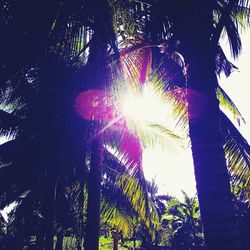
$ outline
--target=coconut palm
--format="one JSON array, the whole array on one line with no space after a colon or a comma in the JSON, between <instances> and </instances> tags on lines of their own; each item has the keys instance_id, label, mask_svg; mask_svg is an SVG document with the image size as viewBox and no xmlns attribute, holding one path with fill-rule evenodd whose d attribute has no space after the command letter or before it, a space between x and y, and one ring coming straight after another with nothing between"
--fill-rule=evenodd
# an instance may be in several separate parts
<instances>
[{"instance_id":1,"label":"coconut palm","mask_svg":"<svg viewBox=\"0 0 250 250\"><path fill-rule=\"evenodd\" d=\"M197 187L205 235L206 243L208 249L240 249L240 244L237 234L232 197L230 190L229 179L223 146L223 141L220 130L220 116L219 105L216 94L216 88L218 87L216 59L221 58L221 49L218 50L219 39L224 29L227 34L230 42L232 54L236 57L239 53L241 48L240 38L238 33L239 23L249 23L249 5L248 1L208 1L204 2L192 1L183 2L177 1L167 1L142 1L152 12L144 12L144 20L150 19L145 29L148 35L148 39L154 44L160 44L163 39L167 42L163 44L163 48L166 52L173 51L178 45L178 50L184 57L186 64L185 70L186 80L186 84L189 89L188 100L189 131L191 140L194 163ZM229 64L224 60L222 69L227 71L232 69L232 65Z\"/></svg>"},{"instance_id":2,"label":"coconut palm","mask_svg":"<svg viewBox=\"0 0 250 250\"><path fill-rule=\"evenodd\" d=\"M182 202L174 198L167 202L166 213L162 216L162 220L166 222L173 232L170 239L171 245L174 249L204 249L204 243L202 231L198 201L196 197L191 198L187 196L186 192L183 192L184 201Z\"/></svg>"},{"instance_id":3,"label":"coconut palm","mask_svg":"<svg viewBox=\"0 0 250 250\"><path fill-rule=\"evenodd\" d=\"M25 166L32 166L42 157L33 151L35 147L42 147L49 159L49 164L41 159L39 166L45 177L51 176L50 188L51 194L55 188L54 175L62 166L61 162L67 162L74 158L76 166L81 161L83 137L78 136L87 129L72 109L74 105L74 99L83 89L94 88L102 88L104 79L108 80L106 69L106 59L108 44L112 53L116 54L116 49L114 43L114 35L107 1L87 1L83 3L79 0L70 5L67 1L56 3L49 3L49 9L47 1L40 1L38 5L20 5L12 1L7 1L1 8L3 18L1 22L1 29L9 34L3 40L5 45L1 52L2 83L12 82L15 86L16 96L24 98L31 104L29 109L14 110L15 117L11 116L6 112L1 112L1 119L4 121L2 131L11 131L15 133L19 131L15 141L9 143L2 147L3 159L6 164L11 162L6 148L12 148L15 152L15 158ZM148 25L152 20L151 27L162 27L154 24L165 21L164 39L169 37L173 34L172 45L180 43L179 50L183 55L188 66L187 83L196 91L202 91L202 99L209 91L209 98L213 96L215 110L210 109L204 110L208 103L204 102L201 110L192 110L194 98L200 100L200 94L189 97L190 132L192 141L197 177L197 185L200 193L199 198L204 216L204 227L209 228L209 217L206 221L206 210L212 207L203 202L202 197L209 197L214 200L217 196L205 188L207 194L203 196L203 187L200 179L205 170L199 170L201 159L195 156L202 156L198 152L200 145L204 145L203 151L210 153L205 155L208 159L211 154L209 143L205 144L206 139L217 139L212 136L207 137L201 130L201 125L214 127L218 128L218 123L213 125L205 121L212 121L211 117L214 111L218 110L214 91L215 87L208 84L212 82L216 83L214 60L215 53L210 53L210 48L217 52L217 43L223 27L227 24L227 31L232 33L232 45L236 55L240 44L236 30L233 25L228 19L228 13L234 10L232 18L237 22L234 14L248 14L248 9L245 1L239 1L237 6L233 5L234 1L217 1L214 6L215 11L208 13L210 6L197 4L194 0L182 6L184 11L179 17L174 14L179 13L178 3L169 3L169 9L166 9L162 1L147 1L155 8L161 10L149 20L147 15L137 15L136 11L128 11L129 16L144 19L144 26L137 22L136 29L142 31L141 27L147 27L148 30L143 30L158 44L160 38L157 34L163 29L150 29ZM85 64L86 58L88 58L88 64L77 76L77 81L83 81L85 75L85 86L80 85L72 87L66 84L65 73L67 68L52 64L48 65L48 57L69 65ZM96 159L98 164L92 163L92 171L97 166L97 176L100 176L102 144L98 138L93 144L92 159ZM34 183L22 183L14 195L7 195L8 199L12 200L26 190L31 188ZM65 120L70 120L72 131L67 133L64 137L68 144L63 144L61 136L65 130L61 126ZM97 183L93 188L99 195L100 179L93 175L91 184ZM214 22L217 29L213 30L212 20L204 18L202 13L215 14ZM183 25L188 25L187 19L191 22L192 28L189 34L182 32ZM36 70L41 72L44 77L41 84L36 85ZM56 158L50 153L56 151L62 160L59 165L55 164ZM50 9L48 16L38 14L38 6L43 10ZM34 152L28 163L22 154ZM17 151L17 144L26 146L21 155ZM68 157L61 153L70 149L73 153ZM58 99L49 98L54 93L61 93ZM3 176L15 174L6 168ZM48 107L51 102L56 104L51 113ZM48 132L53 142L47 147ZM76 78L72 79L70 69L68 81L76 82ZM199 131L197 138L204 140L196 144L194 139ZM204 89L197 83L205 79ZM97 6L102 6L105 15L98 15L101 9ZM205 234L210 240L210 230L205 229ZM197 13L191 19L186 16L193 12ZM90 54L89 59L85 51L90 47ZM57 167L47 169L42 167L52 165ZM100 196L96 194L98 201L93 201L92 205L97 204ZM149 10L147 3L143 5L144 10ZM221 166L225 165L224 158L219 156L222 162ZM131 7L139 10L137 3ZM229 217L231 212L227 208L228 214L222 214ZM47 120L46 127L42 126L44 120ZM195 67L198 61L201 70ZM218 208L224 209L223 204L219 204ZM98 239L97 230L95 229L95 238ZM27 115L29 122L23 120ZM98 227L98 220L95 220L96 228ZM16 57L15 63L10 59ZM203 77L209 73L211 77ZM221 145L219 153L223 153ZM8 184L4 183L6 191ZM204 56L208 60L201 60ZM220 222L221 226L228 227ZM102 20L107 20L106 25ZM243 8L237 8L240 4ZM189 31L188 26L184 30ZM101 39L97 32L101 33ZM14 33L18 37L13 38ZM191 129L197 126L199 129ZM222 169L226 177L226 171ZM167 15L168 21L164 20ZM60 81L57 76L61 75ZM218 220L221 218L211 217ZM21 139L25 135L25 140ZM217 173L217 168L213 170ZM57 147L58 143L61 147Z\"/></svg>"},{"instance_id":4,"label":"coconut palm","mask_svg":"<svg viewBox=\"0 0 250 250\"><path fill-rule=\"evenodd\" d=\"M86 124L74 110L74 104L75 98L82 90L90 88L91 84L93 88L103 88L108 78L106 71L107 59L103 56L107 51L107 45L112 43L112 30L105 31L100 25L104 25L104 20L97 20L100 16L91 3L88 7L91 9L90 18L95 24L93 28L95 32L92 39L89 56L86 66L76 77L71 77L79 68L62 66L66 63L72 64L68 49L74 55L79 56L79 49L64 39L70 34L74 37L83 30L86 20L79 20L83 23L77 24L67 23L68 15L72 15L72 9L68 11L64 5L58 12L58 16L53 20L51 32L51 40L47 49L51 61L44 55L43 62L38 64L39 58L35 63L28 57L26 61L21 64L10 67L6 58L3 58L3 65L10 70L5 75L2 88L1 132L14 137L14 139L1 146L1 162L7 166L1 170L1 178L6 181L1 182L2 207L21 196L28 190L32 193L20 205L32 208L30 203L35 201L31 197L35 196L42 205L42 215L45 219L38 236L42 241L39 248L51 249L53 244L53 224L55 219L60 228L57 232L58 239L57 243L61 242L63 231L68 228L57 218L57 212L54 205L58 203L57 195L65 198L65 183L70 177L77 180L72 185L82 185L83 180L82 175L86 170L82 163L91 144L91 138L97 136L96 127ZM95 232L95 240L93 232L87 227L86 245L90 238L90 244L98 245L99 209L97 205L100 201L101 167L103 144L99 139L95 139L92 144L89 180L89 203L93 199L89 206L89 211L95 212L91 218L95 220L95 224L88 218L88 223ZM124 182L124 176L119 185L125 189L128 195L133 193L133 186L137 182L129 180L129 174ZM79 216L81 222L82 200L82 195L79 195ZM79 245L81 249L82 232L79 224ZM146 202L141 204L140 211L148 210ZM136 195L137 199L132 199L134 206L142 196ZM8 8L12 8L18 13L18 9L8 2ZM47 194L47 197L39 197L38 192ZM11 13L17 23L19 16ZM78 83L81 75L84 86ZM85 39L80 38L76 41L85 43ZM106 43L102 42L103 36L107 36ZM104 7L108 13L108 6L104 4ZM142 217L146 222L146 212ZM68 84L72 82L77 82L73 86ZM91 77L85 76L86 71ZM58 186L64 185L59 191ZM30 152L31 157L25 157ZM99 31L105 32L100 36ZM33 39L32 32L29 39ZM55 58L61 62L54 62ZM13 25L13 29L19 27ZM29 180L25 180L28 174ZM74 57L74 62L78 59ZM13 77L13 72L17 71ZM74 173L78 173L78 178ZM82 193L82 188L78 191ZM65 121L69 122L66 126ZM20 147L24 150L19 151ZM42 156L39 152L43 152ZM137 185L137 189L141 188Z\"/></svg>"},{"instance_id":5,"label":"coconut palm","mask_svg":"<svg viewBox=\"0 0 250 250\"><path fill-rule=\"evenodd\" d=\"M6 167L1 169L1 192L2 198L1 208L13 201L18 199L25 191L33 191L27 198L27 202L32 197L39 198L44 207L42 213L45 219L43 221L45 227L40 227L41 235L46 234L46 244L45 248L50 249L53 242L53 221L58 212L54 210L54 204L58 197L53 194L61 194L59 186L63 185L60 179L69 178L71 171L79 171L79 182L82 177L80 173L84 172L84 167L80 165L81 148L78 152L74 150L74 145L70 141L71 135L64 131L64 125L60 126L62 115L62 110L66 107L46 93L41 85L39 91L35 90L33 86L25 86L29 89L24 94L20 95L20 88L26 85L14 86L15 82L12 82L12 94L9 92L3 96L7 101L1 103L5 106L5 111L1 111L16 123L14 128L5 120L5 127L2 133L14 133L16 138L2 145L1 146L1 165L6 164ZM74 156L71 167L69 165L71 159L62 157L62 152L71 144ZM60 142L60 133L63 133L68 145L58 146ZM11 100L22 99L22 104L13 104ZM52 74L48 76L50 82L53 75L56 71L55 69ZM42 74L38 76L40 79L46 75ZM46 99L46 106L42 101ZM5 112L8 108L10 113ZM58 79L61 85L62 80ZM55 105L56 101L59 106ZM78 132L81 133L83 128ZM54 88L56 83L54 80ZM30 154L30 158L26 156ZM35 199L36 202L40 202Z\"/></svg>"},{"instance_id":6,"label":"coconut palm","mask_svg":"<svg viewBox=\"0 0 250 250\"><path fill-rule=\"evenodd\" d=\"M144 186L140 184L142 182L141 178L136 177L130 178L122 168L126 167L125 165L117 163L114 156L110 155L109 160L114 163L109 165L110 167L106 168L107 177L104 180L102 191L103 202L101 208L101 221L104 223L108 223L114 230L114 250L117 246L119 233L122 233L123 237L130 237L134 236L134 228L142 225L153 239L155 235L155 230L159 223L159 218L153 200L148 195L147 191ZM130 191L126 195L126 190L129 186ZM107 174L114 171L118 171L116 173ZM128 194L132 191L132 195Z\"/></svg>"},{"instance_id":7,"label":"coconut palm","mask_svg":"<svg viewBox=\"0 0 250 250\"><path fill-rule=\"evenodd\" d=\"M86 73L82 72L75 78L67 78L68 71L59 67L60 63L70 65L79 61L81 65L85 63L84 50L89 46L87 42L91 36L89 30L94 30L99 25L106 25L102 20L97 20L96 9L91 1L84 3L77 1L73 5L66 2L52 3L47 6L46 1L40 1L37 5L7 1L0 6L3 13L0 27L5 31L11 30L10 36L6 36L3 42L6 46L6 50L1 50L2 84L11 82L12 95L6 98L22 99L22 103L28 104L23 107L16 103L14 108L5 107L6 109L1 111L3 126L0 132L14 134L15 139L1 146L2 164L12 165L1 171L1 177L7 181L1 182L2 188L2 193L5 197L2 207L14 200L26 190L31 190L44 181L48 181L46 193L50 194L51 201L47 201L48 206L52 205L53 195L58 175L79 168L83 168L81 163L86 139L84 135L86 131L84 123L74 110L75 97L82 89L79 79ZM97 70L94 61L101 58L99 53L107 46L108 41L100 44L100 38L91 40L90 55L87 66L89 73ZM47 208L48 213L47 234L51 233L46 240L47 250L52 248L53 240L51 231L53 219L53 209ZM39 5L41 13L48 8L50 11L47 16L38 13ZM15 34L18 47L11 44L13 34ZM10 63L9 58L17 53L15 63ZM19 168L19 178L14 174L18 174L15 168L21 165L24 169ZM101 62L98 68L101 72L105 67ZM92 79L92 83L103 79L99 74L99 79ZM18 152L18 147L23 148L23 152ZM2 104L6 105L9 100L4 100ZM13 158L11 159L9 151L12 151ZM99 56L94 57L95 50ZM31 154L30 160L25 156ZM37 46L29 46L29 43L33 45L37 43ZM100 46L104 47L97 52ZM39 151L44 153L43 158ZM104 35L110 31L105 32L103 26ZM16 188L12 193L14 184ZM91 22L91 28L87 28ZM95 166L93 156L92 163ZM65 120L69 122L66 126ZM29 181L24 180L29 177ZM14 54L11 48L13 46Z\"/></svg>"}]
</instances>

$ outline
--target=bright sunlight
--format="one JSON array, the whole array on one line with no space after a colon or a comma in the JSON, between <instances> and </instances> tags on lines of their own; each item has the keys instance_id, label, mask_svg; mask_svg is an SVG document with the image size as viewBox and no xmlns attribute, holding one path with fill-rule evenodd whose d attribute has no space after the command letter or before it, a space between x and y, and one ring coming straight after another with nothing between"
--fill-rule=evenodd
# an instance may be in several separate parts
<instances>
[{"instance_id":1,"label":"bright sunlight","mask_svg":"<svg viewBox=\"0 0 250 250\"><path fill-rule=\"evenodd\" d=\"M159 188L158 193L161 194L167 194L172 195L182 199L182 195L181 190L185 190L185 192L191 196L194 196L196 192L194 172L192 162L191 152L185 138L181 139L181 146L173 140L170 142L168 136L163 136L164 143L156 144L152 147L147 147L143 149L142 163L146 179L150 180L154 178ZM138 131L147 129L147 124L158 124L174 131L177 135L181 134L181 128L178 128L171 115L172 109L170 104L163 95L164 92L155 87L152 83L146 83L143 87L141 93L129 91L121 97L121 108L129 127L136 127L137 132Z\"/></svg>"},{"instance_id":2,"label":"bright sunlight","mask_svg":"<svg viewBox=\"0 0 250 250\"><path fill-rule=\"evenodd\" d=\"M152 122L164 125L166 122L166 118L170 112L170 106L166 104L160 95L161 93L154 88L153 84L148 83L143 86L142 93L134 93L130 91L122 97L121 96L122 111L127 120L130 122L138 121L139 122Z\"/></svg>"}]
</instances>

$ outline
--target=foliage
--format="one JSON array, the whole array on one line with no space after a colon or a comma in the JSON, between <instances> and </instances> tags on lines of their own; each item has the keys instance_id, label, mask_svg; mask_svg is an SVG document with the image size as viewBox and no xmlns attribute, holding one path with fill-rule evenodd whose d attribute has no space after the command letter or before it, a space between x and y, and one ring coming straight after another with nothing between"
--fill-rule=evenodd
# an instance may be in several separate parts
<instances>
[{"instance_id":1,"label":"foliage","mask_svg":"<svg viewBox=\"0 0 250 250\"><path fill-rule=\"evenodd\" d=\"M177 124L187 127L186 85L188 78L188 66L182 56L185 46L181 40L188 30L187 13L191 14L197 1L180 2L146 1L117 0L103 1L46 1L40 0L35 3L31 1L6 1L0 4L1 17L0 22L1 33L5 34L0 47L1 92L0 101L0 135L9 137L10 141L0 146L1 161L0 174L1 184L0 207L3 208L14 200L19 202L11 233L18 243L18 247L27 243L30 237L43 232L47 241L60 233L75 235L77 241L81 241L83 235L86 209L86 181L88 177L90 156L89 148L92 140L98 132L94 121L83 121L75 111L75 98L84 90L98 86L103 89L102 81L114 83L115 71L119 73L119 80L129 80L133 88L140 89L142 84L151 80L157 82L156 88L163 98L169 98L175 106L174 114L177 118ZM135 137L129 138L129 134L106 129L105 134L111 133L105 138L105 145L112 145L125 162L113 157L107 151L104 156L104 169L102 187L102 217L104 221L128 235L132 235L139 220L142 233L152 241L157 230L165 230L157 223L165 205L153 191L149 196L140 162L130 150L122 148L122 137L126 139L128 144L143 146L155 143L162 135L180 139L169 129L158 124L149 124L150 132L155 131L154 135L140 131L142 143L135 143ZM233 55L238 56L241 49L238 27L249 25L249 1L225 1L219 0L212 3L213 12L211 34L211 40L215 61L215 70L217 74L224 72L228 77L235 68L227 59L218 43L222 30L228 35ZM225 151L234 192L242 199L249 199L249 145L230 121L221 113L221 120ZM168 213L172 214L170 228L174 230L173 245L187 240L190 247L194 241L196 245L202 245L199 233L200 222L197 217L197 202L184 195L184 203L171 201L169 207ZM237 120L243 121L241 114L223 90L218 87L218 97L221 104L231 110ZM97 83L90 80L93 75L99 75L98 70L108 69L108 78ZM101 64L103 53L97 53L100 48L106 52L108 63Z\"/></svg>"},{"instance_id":2,"label":"foliage","mask_svg":"<svg viewBox=\"0 0 250 250\"><path fill-rule=\"evenodd\" d=\"M170 243L173 249L202 249L204 245L202 229L200 214L199 205L198 207L198 202L197 197L189 198L185 192L183 192L184 201L182 202L174 198L167 203L166 212L162 217L163 222L165 221L172 232Z\"/></svg>"},{"instance_id":3,"label":"foliage","mask_svg":"<svg viewBox=\"0 0 250 250\"><path fill-rule=\"evenodd\" d=\"M100 250L108 250L112 249L113 246L113 242L112 238L106 238L102 236L101 238L100 236ZM129 240L125 240L123 244L122 242L119 247L119 250L121 249L122 250L127 250L128 248L132 248L133 244L133 242ZM137 240L137 247L139 246L139 242Z\"/></svg>"}]
</instances>

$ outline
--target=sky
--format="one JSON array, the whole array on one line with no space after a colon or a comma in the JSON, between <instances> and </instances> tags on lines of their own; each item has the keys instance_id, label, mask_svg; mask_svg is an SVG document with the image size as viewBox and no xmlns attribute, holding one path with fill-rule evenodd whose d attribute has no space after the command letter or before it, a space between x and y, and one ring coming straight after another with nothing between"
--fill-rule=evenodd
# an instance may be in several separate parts
<instances>
[{"instance_id":1,"label":"sky","mask_svg":"<svg viewBox=\"0 0 250 250\"><path fill-rule=\"evenodd\" d=\"M240 131L248 141L249 144L250 140L250 125L249 127L250 119L250 78L250 31L242 34L242 52L240 56L237 60L233 62L235 66L237 66L239 70L232 73L230 77L227 78L224 76L219 79L220 83L223 88L234 102L240 111L244 118L247 124L242 123L239 128ZM225 52L228 58L230 58L230 51L227 40L223 40L222 43Z\"/></svg>"},{"instance_id":2,"label":"sky","mask_svg":"<svg viewBox=\"0 0 250 250\"><path fill-rule=\"evenodd\" d=\"M181 190L183 190L190 196L194 196L196 192L195 183L194 171L190 148L176 149L162 151L159 147L154 150L145 150L143 156L143 165L145 173L145 177L150 180L154 178L158 186L158 190L159 194L167 194L175 196L181 199L182 195ZM242 35L242 52L239 58L235 62L230 55L230 49L226 39L221 40L221 45L227 57L239 70L232 73L230 77L221 76L219 79L220 84L239 109L247 124L242 123L239 128L236 122L234 123L247 140L250 142L250 129L249 125L250 121L250 75L250 30L248 32Z\"/></svg>"}]
</instances>

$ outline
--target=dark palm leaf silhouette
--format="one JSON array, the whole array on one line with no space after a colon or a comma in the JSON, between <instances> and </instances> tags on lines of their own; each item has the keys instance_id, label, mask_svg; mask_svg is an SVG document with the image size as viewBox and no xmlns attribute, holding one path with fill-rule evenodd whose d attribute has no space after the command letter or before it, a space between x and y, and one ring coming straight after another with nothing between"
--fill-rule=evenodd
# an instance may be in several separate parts
<instances>
[{"instance_id":1,"label":"dark palm leaf silhouette","mask_svg":"<svg viewBox=\"0 0 250 250\"><path fill-rule=\"evenodd\" d=\"M0 49L1 86L3 93L3 103L12 104L12 108L1 108L1 134L15 136L15 139L4 144L0 147L2 164L1 172L3 192L2 207L16 199L27 190L31 190L47 181L50 195L49 200L53 200L52 194L55 189L58 173L64 172L68 174L74 169L82 168L81 157L86 148L84 142L89 142L89 131L93 131L93 126L89 126L75 113L74 106L75 97L83 90L91 87L104 88L103 78L106 68L108 52L113 54L117 53L110 9L106 1L75 1L71 4L67 1L49 2L42 0L36 3L12 1L2 1L1 6L1 21L0 25L1 33L6 34L2 40L3 45ZM234 67L225 58L217 45L222 32L224 28L230 40L231 47L234 57L240 53L241 45L238 29L241 23L249 23L249 1L215 1L210 5L209 0L202 4L192 1L185 3L179 1L171 2L149 0L140 2L120 1L112 2L113 14L119 9L114 18L117 30L125 38L135 34L141 35L145 33L150 43L160 47L166 60L176 51L185 57L185 78L182 77L180 82L202 90L196 83L207 79L208 84L215 100L214 92L217 87L217 80L213 73L223 70L227 75ZM248 183L239 173L246 172L246 164L242 169L238 163L242 160L234 160L240 171L231 171L239 177L235 179ZM211 73L210 77L204 78L202 67L200 71L198 66L204 66ZM196 132L203 131L197 124L197 129L191 130L191 139L195 137ZM244 156L248 151L236 150L237 154L241 153L241 159L248 160ZM203 64L196 64L199 59L204 57L208 60ZM247 145L240 138L236 138L237 145ZM86 66L83 68L69 68L64 65ZM145 75L141 69L138 76L144 81ZM231 130L230 134L237 134L229 123L226 123ZM12 84L10 98L6 85ZM153 65L157 65L160 59L153 57ZM169 66L168 61L163 63L163 69ZM232 147L226 139L225 148ZM212 53L203 55L203 51L208 52L211 47ZM144 63L138 62L139 67L145 67ZM202 211L210 206L202 205ZM192 105L193 99L189 98L188 102ZM194 156L198 152L199 146L194 152ZM205 145L207 140L203 140L201 144ZM7 182L8 175L12 182ZM47 225L51 225L51 217ZM124 13L124 8L130 10ZM153 55L158 52L153 49ZM207 119L207 125L212 119ZM213 63L217 57L217 64ZM20 166L26 170L22 172ZM126 25L126 20L131 21ZM168 75L163 72L163 77ZM202 137L202 133L196 135ZM88 49L90 53L88 58Z\"/></svg>"},{"instance_id":2,"label":"dark palm leaf silhouette","mask_svg":"<svg viewBox=\"0 0 250 250\"><path fill-rule=\"evenodd\" d=\"M69 213L74 219L74 213L67 208L57 219L57 205L70 203L70 199L65 197L67 180L73 176L76 180L71 185L76 186L86 182L85 176L87 169L82 162L88 151L91 140L97 134L92 122L84 122L75 109L75 97L83 90L91 87L87 84L92 84L92 89L103 85L96 85L94 79L85 74L95 74L96 66L107 67L99 63L98 58L102 58L97 48L100 44L104 50L108 43L115 50L113 42L114 34L110 28L98 27L103 29L100 38L107 37L105 43L92 35L97 23L104 25L103 20L97 20L96 8L91 1L84 3L80 1L70 4L66 1L59 3L46 3L40 0L39 5L14 3L6 1L6 5L2 6L2 10L11 19L7 22L1 21L1 27L5 30L12 28L12 32L20 28L19 35L16 39L20 53L16 52L16 47L11 51L12 43L8 44L8 38L5 39L6 49L1 55L1 63L3 74L1 81L2 100L1 113L1 134L15 137L13 139L0 146L1 156L1 209L13 201L18 201L24 192L30 192L22 201L20 207L30 206L36 202L41 202L38 209L39 213L45 218L43 223L46 227L40 227L40 234L45 234L46 242L40 242L42 248L49 249L53 243L53 224L54 218L65 231L62 219L63 215ZM133 207L141 199L147 199L138 212L147 221L145 210L148 205L147 196L142 191L136 181L130 180L132 174L143 183L142 169L136 171L137 165L133 164L134 172L130 171L126 177L127 181L121 184L121 178L118 183L124 194L129 198L134 186L140 193L136 200L130 201ZM50 8L49 16L38 15L38 6L43 10ZM13 65L8 59L16 53L18 59ZM90 51L87 65L85 51L89 47ZM134 161L127 151L126 155L129 162ZM47 194L47 196L39 197L40 192ZM39 218L34 218L30 220L38 222ZM22 26L18 25L23 17ZM33 48L29 43L38 45ZM63 230L57 230L58 236ZM74 64L78 67L67 67ZM21 219L22 214L16 216Z\"/></svg>"}]
</instances>

